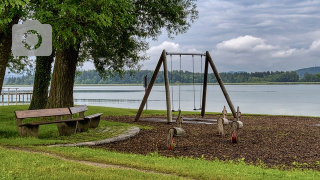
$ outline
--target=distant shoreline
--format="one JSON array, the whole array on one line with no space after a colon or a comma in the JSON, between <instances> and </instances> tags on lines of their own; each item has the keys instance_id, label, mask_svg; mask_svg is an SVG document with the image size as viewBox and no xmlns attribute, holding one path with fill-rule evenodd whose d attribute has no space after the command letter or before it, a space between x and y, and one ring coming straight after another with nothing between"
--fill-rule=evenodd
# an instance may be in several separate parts
<instances>
[{"instance_id":1,"label":"distant shoreline","mask_svg":"<svg viewBox=\"0 0 320 180\"><path fill-rule=\"evenodd\" d=\"M320 84L320 82L267 82L265 83L223 83L226 85L301 85L309 85ZM143 84L74 84L74 86L143 86ZM4 89L6 87L31 87L34 85L3 85ZM153 84L156 86L164 86L164 83L156 83L158 84ZM191 83L183 83L183 84L179 84L181 85L194 85ZM218 85L218 83L208 83L208 85ZM202 85L202 83L195 83L195 85ZM176 83L172 85L179 85L178 83ZM173 84L169 84L171 85Z\"/></svg>"}]
</instances>

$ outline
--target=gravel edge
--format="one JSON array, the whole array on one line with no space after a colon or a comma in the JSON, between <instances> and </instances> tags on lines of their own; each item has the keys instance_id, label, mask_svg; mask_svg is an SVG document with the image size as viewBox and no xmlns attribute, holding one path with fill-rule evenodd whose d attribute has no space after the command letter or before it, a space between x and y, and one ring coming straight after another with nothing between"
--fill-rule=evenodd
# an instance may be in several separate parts
<instances>
[{"instance_id":1,"label":"gravel edge","mask_svg":"<svg viewBox=\"0 0 320 180\"><path fill-rule=\"evenodd\" d=\"M136 135L140 132L140 128L136 126L132 126L122 134L118 135L118 136L102 140L97 141L85 142L78 143L66 144L60 144L50 145L47 147L73 147L88 146L92 146L105 144L114 142L118 141L122 141L130 138Z\"/></svg>"}]
</instances>

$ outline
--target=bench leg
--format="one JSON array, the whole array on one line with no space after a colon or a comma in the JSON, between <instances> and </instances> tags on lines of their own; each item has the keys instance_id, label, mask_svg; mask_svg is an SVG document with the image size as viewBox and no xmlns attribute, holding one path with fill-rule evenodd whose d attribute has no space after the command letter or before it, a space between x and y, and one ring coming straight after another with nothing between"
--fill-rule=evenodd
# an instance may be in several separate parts
<instances>
[{"instance_id":1,"label":"bench leg","mask_svg":"<svg viewBox=\"0 0 320 180\"><path fill-rule=\"evenodd\" d=\"M39 125L34 125L32 126L26 126L18 127L19 131L18 129L20 135L23 137L33 137L38 138L39 130Z\"/></svg>"},{"instance_id":2,"label":"bench leg","mask_svg":"<svg viewBox=\"0 0 320 180\"><path fill-rule=\"evenodd\" d=\"M23 137L33 137L38 138L39 130L39 125L31 125L19 127L19 125L22 125L22 119L17 119L17 127L19 135Z\"/></svg>"},{"instance_id":3,"label":"bench leg","mask_svg":"<svg viewBox=\"0 0 320 180\"><path fill-rule=\"evenodd\" d=\"M95 117L91 119L90 120L90 126L88 127L93 128L94 128L98 127L100 120L100 116L96 117Z\"/></svg>"},{"instance_id":4,"label":"bench leg","mask_svg":"<svg viewBox=\"0 0 320 180\"><path fill-rule=\"evenodd\" d=\"M77 128L76 132L84 132L88 130L90 124L90 120L89 119L85 119L81 121L78 121Z\"/></svg>"},{"instance_id":5,"label":"bench leg","mask_svg":"<svg viewBox=\"0 0 320 180\"><path fill-rule=\"evenodd\" d=\"M58 131L59 131L59 135L65 136L69 136L73 134L75 134L77 126L77 121L73 121L71 122L57 123Z\"/></svg>"}]
</instances>

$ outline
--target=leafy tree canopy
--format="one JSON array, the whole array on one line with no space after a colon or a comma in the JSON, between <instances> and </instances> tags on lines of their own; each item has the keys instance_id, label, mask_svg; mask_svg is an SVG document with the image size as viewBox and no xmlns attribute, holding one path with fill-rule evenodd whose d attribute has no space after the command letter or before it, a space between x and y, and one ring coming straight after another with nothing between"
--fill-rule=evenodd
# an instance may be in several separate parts
<instances>
[{"instance_id":1,"label":"leafy tree canopy","mask_svg":"<svg viewBox=\"0 0 320 180\"><path fill-rule=\"evenodd\" d=\"M80 42L80 62L84 60L92 59L101 77L105 77L114 73L123 74L124 70L133 69L139 69L138 61L147 59L146 55L142 53L149 47L145 38L151 38L156 39L165 28L170 38L172 34L185 33L190 26L190 23L194 21L198 16L198 12L196 8L195 0L163 0L159 1L149 0L82 0L78 1L74 0L67 0L62 2L61 0L38 0L32 5L34 18L45 24L50 24L53 29L53 43L57 50L67 48L71 46L76 48Z\"/></svg>"},{"instance_id":2,"label":"leafy tree canopy","mask_svg":"<svg viewBox=\"0 0 320 180\"><path fill-rule=\"evenodd\" d=\"M26 14L26 12L23 7L30 1L28 0L2 0L0 3L0 34L4 33L5 36L8 32L9 31L11 32L11 22L12 22L14 17L16 17L16 15L20 15L18 16L20 17ZM10 26L8 26L9 24Z\"/></svg>"}]
</instances>

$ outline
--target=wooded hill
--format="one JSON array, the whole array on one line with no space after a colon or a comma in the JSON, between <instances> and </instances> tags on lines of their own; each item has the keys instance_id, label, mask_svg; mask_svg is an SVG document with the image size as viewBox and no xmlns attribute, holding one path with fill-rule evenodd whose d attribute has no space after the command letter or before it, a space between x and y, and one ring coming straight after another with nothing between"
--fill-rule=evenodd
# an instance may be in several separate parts
<instances>
[{"instance_id":1,"label":"wooded hill","mask_svg":"<svg viewBox=\"0 0 320 180\"><path fill-rule=\"evenodd\" d=\"M310 74L308 73L303 77L301 79L296 71L279 72L279 71L274 72L270 71L265 72L256 72L252 73L242 72L219 73L224 83L255 83L278 82L320 82L320 73L314 74ZM143 83L144 76L148 75L150 81L153 71L149 70L144 70L133 72L129 71L124 74L122 78L118 75L104 79L99 76L98 71L91 70L79 72L75 79L75 84L139 84ZM193 73L189 71L180 71L176 70L169 74L169 81L172 83L202 83L203 79L203 74L197 73ZM29 76L15 77L10 77L8 80L7 85L29 85L33 84L34 76L30 74ZM163 71L160 71L156 80L155 83L164 83ZM213 73L210 73L208 77L208 83L216 83L217 81Z\"/></svg>"},{"instance_id":2,"label":"wooded hill","mask_svg":"<svg viewBox=\"0 0 320 180\"><path fill-rule=\"evenodd\" d=\"M297 70L296 71L299 76L299 77L303 77L307 74L311 74L313 75L319 73L320 73L320 67L316 66L314 67L304 68Z\"/></svg>"}]
</instances>

